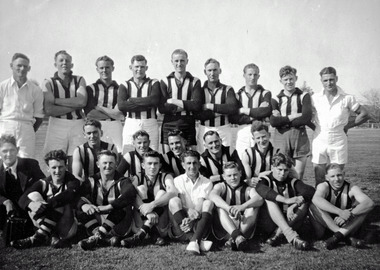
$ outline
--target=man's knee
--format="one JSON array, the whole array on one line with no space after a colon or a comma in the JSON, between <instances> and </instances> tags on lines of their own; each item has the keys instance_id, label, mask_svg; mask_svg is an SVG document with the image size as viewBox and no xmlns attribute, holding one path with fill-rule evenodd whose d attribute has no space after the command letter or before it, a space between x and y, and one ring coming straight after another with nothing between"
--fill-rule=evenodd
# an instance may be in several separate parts
<instances>
[{"instance_id":1,"label":"man's knee","mask_svg":"<svg viewBox=\"0 0 380 270\"><path fill-rule=\"evenodd\" d=\"M181 208L182 210L182 203L180 198L178 197L174 197L170 199L168 204L169 208L169 211L172 213L174 213L180 210Z\"/></svg>"},{"instance_id":2,"label":"man's knee","mask_svg":"<svg viewBox=\"0 0 380 270\"><path fill-rule=\"evenodd\" d=\"M202 205L202 212L205 212L212 213L213 207L214 209L214 204L213 202L209 200L205 200Z\"/></svg>"}]
</instances>

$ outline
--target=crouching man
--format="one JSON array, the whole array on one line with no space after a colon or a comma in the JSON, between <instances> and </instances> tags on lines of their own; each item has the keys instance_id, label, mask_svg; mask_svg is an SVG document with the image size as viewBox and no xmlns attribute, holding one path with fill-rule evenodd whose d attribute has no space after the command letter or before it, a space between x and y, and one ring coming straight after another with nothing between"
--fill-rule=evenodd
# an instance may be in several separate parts
<instances>
[{"instance_id":1,"label":"crouching man","mask_svg":"<svg viewBox=\"0 0 380 270\"><path fill-rule=\"evenodd\" d=\"M282 153L278 153L273 156L271 173L260 177L260 180L256 187L257 192L265 201L265 207L263 207L262 216L259 218L265 231L274 233L266 242L272 246L278 246L285 235L287 241L293 245L296 249L305 250L309 248L309 243L301 239L296 231L301 227L308 212L309 204L314 194L314 188L295 178L289 177L289 171L292 166L292 162L290 158Z\"/></svg>"},{"instance_id":2,"label":"crouching man","mask_svg":"<svg viewBox=\"0 0 380 270\"><path fill-rule=\"evenodd\" d=\"M179 176L174 179L174 184L180 195L169 200L169 208L172 225L172 230L168 233L173 239L182 240L191 240L186 249L190 253L197 255L202 251L208 251L212 245L211 241L204 240L208 235L210 231L212 218L212 212L214 205L211 201L207 199L208 195L212 188L212 184L210 180L206 178L199 173L200 166L200 156L198 152L188 150L183 153L181 157L182 161L182 165L185 169L185 173Z\"/></svg>"},{"instance_id":3,"label":"crouching man","mask_svg":"<svg viewBox=\"0 0 380 270\"><path fill-rule=\"evenodd\" d=\"M47 165L50 176L44 179L38 181L30 187L20 199L19 202L20 207L29 211L29 214L37 228L35 234L30 237L24 239L12 241L10 246L21 249L47 244L51 237L51 245L55 248L71 247L70 239L76 234L77 228L77 222L74 216L73 209L71 203L77 199L77 191L80 185L79 180L74 177L71 173L67 171L67 157L63 150L54 150L47 153L44 158Z\"/></svg>"},{"instance_id":4,"label":"crouching man","mask_svg":"<svg viewBox=\"0 0 380 270\"><path fill-rule=\"evenodd\" d=\"M161 155L155 151L149 151L143 155L142 167L145 172L144 178L140 180L136 178L133 183L137 190L138 194L136 198L134 216L134 225L136 225L137 230L136 234L121 241L121 245L125 247L131 247L139 245L146 236L152 234L152 238L157 245L164 245L169 225L168 208L167 206L171 198L177 196L178 192L173 183L173 178L169 173L160 173L161 163Z\"/></svg>"},{"instance_id":5,"label":"crouching man","mask_svg":"<svg viewBox=\"0 0 380 270\"><path fill-rule=\"evenodd\" d=\"M313 203L310 208L312 216L312 222L317 238L320 238L324 235L326 227L335 234L326 240L325 244L326 248L330 250L336 248L339 242L344 241L353 246L359 248L364 246L364 241L355 238L354 234L362 225L367 215L374 207L374 203L359 187L344 180L344 174L339 164L332 163L326 167L326 181L318 185L314 196L312 200Z\"/></svg>"},{"instance_id":6,"label":"crouching man","mask_svg":"<svg viewBox=\"0 0 380 270\"><path fill-rule=\"evenodd\" d=\"M105 245L118 246L120 243L120 239L128 234L131 230L132 212L132 207L136 197L136 192L130 180L124 177L116 171L116 165L117 157L115 153L109 150L99 151L97 164L100 171L92 177L85 180L81 187L81 197L78 203L78 218L85 226L90 237L79 242L79 246L85 250L91 250L98 246L107 246Z\"/></svg>"},{"instance_id":7,"label":"crouching man","mask_svg":"<svg viewBox=\"0 0 380 270\"><path fill-rule=\"evenodd\" d=\"M217 217L214 222L213 227L213 233L217 239L231 239L225 243L230 243L232 250L239 250L243 251L248 249L249 247L248 239L251 239L254 233L259 208L263 203L262 198L256 193L255 189L248 186L245 182L241 181L241 173L238 165L234 162L228 162L223 165L223 176L224 182L221 182L215 185L209 195L209 199L215 203L216 207Z\"/></svg>"}]
</instances>

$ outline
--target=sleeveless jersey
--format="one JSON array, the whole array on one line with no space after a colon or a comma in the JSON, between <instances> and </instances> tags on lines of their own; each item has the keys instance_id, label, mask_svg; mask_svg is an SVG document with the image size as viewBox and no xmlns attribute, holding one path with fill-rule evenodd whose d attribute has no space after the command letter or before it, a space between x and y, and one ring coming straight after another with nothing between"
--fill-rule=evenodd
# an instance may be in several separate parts
<instances>
[{"instance_id":1,"label":"sleeveless jersey","mask_svg":"<svg viewBox=\"0 0 380 270\"><path fill-rule=\"evenodd\" d=\"M225 202L229 205L241 205L248 201L250 199L247 190L249 187L244 183L246 182L241 182L241 184L237 187L238 188L232 189L226 182L219 183L224 186L221 196Z\"/></svg>"},{"instance_id":2,"label":"sleeveless jersey","mask_svg":"<svg viewBox=\"0 0 380 270\"><path fill-rule=\"evenodd\" d=\"M333 189L328 181L326 181L329 187L329 192L326 198L326 200L330 202L330 203L343 210L352 208L352 201L350 197L349 198L350 183L349 183L345 181L341 189L337 191Z\"/></svg>"},{"instance_id":3,"label":"sleeveless jersey","mask_svg":"<svg viewBox=\"0 0 380 270\"><path fill-rule=\"evenodd\" d=\"M211 176L214 175L222 175L223 173L223 163L230 161L235 161L232 159L232 155L230 147L222 146L222 153L221 162L215 160L209 153L207 149L201 156L201 165L205 167L207 171L207 174Z\"/></svg>"},{"instance_id":4,"label":"sleeveless jersey","mask_svg":"<svg viewBox=\"0 0 380 270\"><path fill-rule=\"evenodd\" d=\"M162 156L166 164L168 164L174 174L175 177L185 173L185 169L182 167L182 163L181 159L176 157L172 151L170 151Z\"/></svg>"},{"instance_id":5,"label":"sleeveless jersey","mask_svg":"<svg viewBox=\"0 0 380 270\"><path fill-rule=\"evenodd\" d=\"M100 174L97 174L93 176L88 178L89 181L91 186L91 203L92 203L98 206L111 204L120 196L121 192L121 181L126 179L124 178L120 178L122 179L116 181L112 180L113 182L111 186L107 189L103 187Z\"/></svg>"},{"instance_id":6,"label":"sleeveless jersey","mask_svg":"<svg viewBox=\"0 0 380 270\"><path fill-rule=\"evenodd\" d=\"M54 97L57 98L69 98L76 97L77 95L77 91L79 87L82 77L80 76L71 76L71 81L69 87L65 87L61 78L59 78L57 72L52 78L48 79L49 82L52 88ZM60 116L53 116L57 118L68 119L72 120L73 119L82 119L84 118L84 114L82 110L83 109L78 109L74 111Z\"/></svg>"},{"instance_id":7,"label":"sleeveless jersey","mask_svg":"<svg viewBox=\"0 0 380 270\"><path fill-rule=\"evenodd\" d=\"M252 177L258 177L259 173L266 171L270 171L271 167L271 161L273 156L273 152L274 150L272 144L270 144L266 154L265 156L259 151L256 144L252 147L245 150L246 153L248 157L249 166L250 166L252 174Z\"/></svg>"},{"instance_id":8,"label":"sleeveless jersey","mask_svg":"<svg viewBox=\"0 0 380 270\"><path fill-rule=\"evenodd\" d=\"M166 173L161 173L161 172L156 175L155 180L151 181L145 174L143 179L141 181L140 178L137 182L137 186L144 185L147 189L147 193L148 197L146 201L145 199L144 202L150 202L154 201L155 197L154 194L160 190L165 190L166 192L166 188L165 179L168 174Z\"/></svg>"}]
</instances>

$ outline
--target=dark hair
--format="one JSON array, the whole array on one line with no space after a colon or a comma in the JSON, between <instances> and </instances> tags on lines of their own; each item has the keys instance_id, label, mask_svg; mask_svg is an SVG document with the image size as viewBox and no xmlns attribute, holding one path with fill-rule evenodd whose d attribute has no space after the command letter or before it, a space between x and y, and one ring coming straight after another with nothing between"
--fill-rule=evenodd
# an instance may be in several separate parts
<instances>
[{"instance_id":1,"label":"dark hair","mask_svg":"<svg viewBox=\"0 0 380 270\"><path fill-rule=\"evenodd\" d=\"M339 169L342 170L341 166L339 164L335 163L330 163L332 164L328 164L326 167L326 173L327 175L328 171L335 169Z\"/></svg>"},{"instance_id":2,"label":"dark hair","mask_svg":"<svg viewBox=\"0 0 380 270\"><path fill-rule=\"evenodd\" d=\"M183 132L178 129L175 129L168 132L168 137L172 137L179 136L183 138L184 138Z\"/></svg>"},{"instance_id":3,"label":"dark hair","mask_svg":"<svg viewBox=\"0 0 380 270\"><path fill-rule=\"evenodd\" d=\"M135 61L139 62L140 61L145 61L146 65L147 63L147 62L146 58L142 55L136 55L132 57L131 60L131 64L135 63L133 62Z\"/></svg>"},{"instance_id":4,"label":"dark hair","mask_svg":"<svg viewBox=\"0 0 380 270\"><path fill-rule=\"evenodd\" d=\"M204 142L207 136L218 135L216 136L220 138L220 136L218 132L214 130L210 130L206 132L205 132L203 136L203 138Z\"/></svg>"},{"instance_id":5,"label":"dark hair","mask_svg":"<svg viewBox=\"0 0 380 270\"><path fill-rule=\"evenodd\" d=\"M83 131L85 127L88 126L93 126L101 130L102 129L102 125L101 124L98 120L92 119L87 119L84 124L83 127Z\"/></svg>"},{"instance_id":6,"label":"dark hair","mask_svg":"<svg viewBox=\"0 0 380 270\"><path fill-rule=\"evenodd\" d=\"M71 59L72 59L72 56L68 53L66 52L68 51L62 50L61 50L56 53L55 54L54 60L56 61L57 57L62 54L62 55L66 55L67 56Z\"/></svg>"},{"instance_id":7,"label":"dark hair","mask_svg":"<svg viewBox=\"0 0 380 270\"><path fill-rule=\"evenodd\" d=\"M268 132L269 132L269 129L267 125L266 125L261 121L256 120L252 122L251 127L251 133L253 134L255 132L259 131L264 130Z\"/></svg>"},{"instance_id":8,"label":"dark hair","mask_svg":"<svg viewBox=\"0 0 380 270\"><path fill-rule=\"evenodd\" d=\"M47 165L49 165L49 161L51 160L64 161L66 165L66 163L68 158L67 157L66 153L62 150L52 150L45 155L44 160Z\"/></svg>"},{"instance_id":9,"label":"dark hair","mask_svg":"<svg viewBox=\"0 0 380 270\"><path fill-rule=\"evenodd\" d=\"M101 160L100 159L103 155L110 156L114 157L116 161L117 159L117 154L114 152L110 150L103 150L99 152L97 156L97 160Z\"/></svg>"},{"instance_id":10,"label":"dark hair","mask_svg":"<svg viewBox=\"0 0 380 270\"><path fill-rule=\"evenodd\" d=\"M232 161L229 161L223 164L223 171L227 169L234 169L236 168L239 172L240 170L239 166L236 162Z\"/></svg>"},{"instance_id":11,"label":"dark hair","mask_svg":"<svg viewBox=\"0 0 380 270\"><path fill-rule=\"evenodd\" d=\"M255 69L259 72L257 73L260 73L260 69L259 68L256 64L252 63L251 63L249 64L248 64L244 67L243 72L246 73L246 70L249 69Z\"/></svg>"},{"instance_id":12,"label":"dark hair","mask_svg":"<svg viewBox=\"0 0 380 270\"><path fill-rule=\"evenodd\" d=\"M19 58L21 58L27 60L29 63L30 61L30 60L25 54L19 53L15 53L13 56L11 61L13 62L14 61Z\"/></svg>"},{"instance_id":13,"label":"dark hair","mask_svg":"<svg viewBox=\"0 0 380 270\"><path fill-rule=\"evenodd\" d=\"M143 137L145 136L148 137L149 140L149 134L144 130L139 130L135 132L132 136L133 140L134 140L140 136Z\"/></svg>"},{"instance_id":14,"label":"dark hair","mask_svg":"<svg viewBox=\"0 0 380 270\"><path fill-rule=\"evenodd\" d=\"M220 64L216 59L210 58L208 59L207 59L204 65L205 69L207 65L211 63L213 63L217 64L220 69Z\"/></svg>"},{"instance_id":15,"label":"dark hair","mask_svg":"<svg viewBox=\"0 0 380 270\"><path fill-rule=\"evenodd\" d=\"M161 164L161 155L156 151L149 151L145 153L144 153L142 157L143 157L143 161L145 161L146 158L150 157L154 158L158 158L160 161Z\"/></svg>"},{"instance_id":16,"label":"dark hair","mask_svg":"<svg viewBox=\"0 0 380 270\"><path fill-rule=\"evenodd\" d=\"M288 65L283 67L282 67L279 72L280 79L281 78L285 76L291 74L289 75L294 75L294 77L297 73L297 70L294 68Z\"/></svg>"},{"instance_id":17,"label":"dark hair","mask_svg":"<svg viewBox=\"0 0 380 270\"><path fill-rule=\"evenodd\" d=\"M104 61L111 63L112 66L114 66L114 62L111 58L106 55L100 57L98 57L95 63L96 67L98 64L99 63L97 62Z\"/></svg>"},{"instance_id":18,"label":"dark hair","mask_svg":"<svg viewBox=\"0 0 380 270\"><path fill-rule=\"evenodd\" d=\"M319 74L320 74L321 78L323 76L321 75L328 74L334 74L335 76L337 75L336 70L335 68L331 67L326 67L322 69Z\"/></svg>"},{"instance_id":19,"label":"dark hair","mask_svg":"<svg viewBox=\"0 0 380 270\"><path fill-rule=\"evenodd\" d=\"M188 58L188 55L186 51L182 49L178 49L174 50L171 56L172 58L173 56L174 55L179 54L181 55L185 55L186 58Z\"/></svg>"},{"instance_id":20,"label":"dark hair","mask_svg":"<svg viewBox=\"0 0 380 270\"><path fill-rule=\"evenodd\" d=\"M198 161L200 160L200 155L197 151L191 150L186 150L186 151L182 153L181 157L181 161L184 162L185 158L188 157L195 157L199 160Z\"/></svg>"},{"instance_id":21,"label":"dark hair","mask_svg":"<svg viewBox=\"0 0 380 270\"><path fill-rule=\"evenodd\" d=\"M17 146L16 138L13 135L9 134L3 134L2 136L1 134L0 141L0 147L2 147L4 143L9 143L15 146L16 148Z\"/></svg>"},{"instance_id":22,"label":"dark hair","mask_svg":"<svg viewBox=\"0 0 380 270\"><path fill-rule=\"evenodd\" d=\"M272 158L272 167L277 167L281 164L285 164L288 168L291 168L293 164L293 161L289 156L282 153L276 153Z\"/></svg>"}]
</instances>

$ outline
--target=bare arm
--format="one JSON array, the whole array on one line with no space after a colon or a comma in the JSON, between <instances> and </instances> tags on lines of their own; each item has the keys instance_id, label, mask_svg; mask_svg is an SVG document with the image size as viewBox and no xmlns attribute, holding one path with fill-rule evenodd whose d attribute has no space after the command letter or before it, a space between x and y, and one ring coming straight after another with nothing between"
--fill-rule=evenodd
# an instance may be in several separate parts
<instances>
[{"instance_id":1,"label":"bare arm","mask_svg":"<svg viewBox=\"0 0 380 270\"><path fill-rule=\"evenodd\" d=\"M33 126L35 132L37 132L37 131L42 123L43 121L43 119L41 118L35 118L36 121L35 122Z\"/></svg>"},{"instance_id":2,"label":"bare arm","mask_svg":"<svg viewBox=\"0 0 380 270\"><path fill-rule=\"evenodd\" d=\"M367 121L369 117L368 112L363 106L359 106L359 108L354 112L358 114L357 115L355 119L349 120L348 124L344 127L344 130L347 134L348 129L352 128L353 127L358 126L362 124Z\"/></svg>"},{"instance_id":3,"label":"bare arm","mask_svg":"<svg viewBox=\"0 0 380 270\"><path fill-rule=\"evenodd\" d=\"M78 179L82 181L84 181L83 167L80 156L79 150L78 146L76 149L75 147L73 154L72 171L73 175Z\"/></svg>"},{"instance_id":4,"label":"bare arm","mask_svg":"<svg viewBox=\"0 0 380 270\"><path fill-rule=\"evenodd\" d=\"M327 212L333 214L340 216L348 214L349 216L349 210L343 210L330 203L330 202L325 199L327 197L329 188L327 184L323 183L318 185L315 193L312 200L312 203L316 206L322 210ZM348 213L343 213L345 211Z\"/></svg>"},{"instance_id":5,"label":"bare arm","mask_svg":"<svg viewBox=\"0 0 380 270\"><path fill-rule=\"evenodd\" d=\"M350 196L354 197L355 199L359 204L354 207L350 210L353 215L358 215L365 214L369 213L374 207L374 202L365 194L362 191L358 186L353 186L349 192Z\"/></svg>"},{"instance_id":6,"label":"bare arm","mask_svg":"<svg viewBox=\"0 0 380 270\"><path fill-rule=\"evenodd\" d=\"M215 185L209 195L209 199L213 202L214 202L216 206L223 209L228 212L230 208L230 205L229 205L223 200L221 196L223 189L223 184L221 183Z\"/></svg>"}]
</instances>

